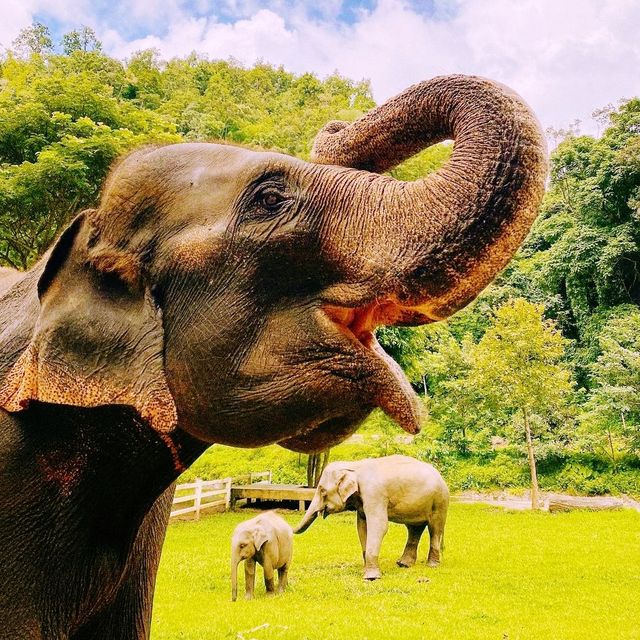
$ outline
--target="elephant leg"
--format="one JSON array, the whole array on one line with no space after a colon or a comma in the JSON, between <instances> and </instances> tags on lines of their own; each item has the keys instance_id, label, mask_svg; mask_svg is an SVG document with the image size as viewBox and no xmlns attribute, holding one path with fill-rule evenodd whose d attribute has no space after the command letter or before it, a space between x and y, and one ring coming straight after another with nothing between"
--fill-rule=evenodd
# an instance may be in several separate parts
<instances>
[{"instance_id":1,"label":"elephant leg","mask_svg":"<svg viewBox=\"0 0 640 640\"><path fill-rule=\"evenodd\" d=\"M381 577L378 561L381 545L388 528L388 519L386 509L370 513L366 513L366 522L367 528L365 554L365 563L364 578L367 580L374 580Z\"/></svg>"},{"instance_id":2,"label":"elephant leg","mask_svg":"<svg viewBox=\"0 0 640 640\"><path fill-rule=\"evenodd\" d=\"M264 581L267 595L274 595L275 591L274 571L272 563L270 559L265 557L263 563L264 577Z\"/></svg>"},{"instance_id":3,"label":"elephant leg","mask_svg":"<svg viewBox=\"0 0 640 640\"><path fill-rule=\"evenodd\" d=\"M363 561L365 560L366 554L367 532L367 525L366 518L357 511L357 520L356 520L358 536L361 544Z\"/></svg>"},{"instance_id":4,"label":"elephant leg","mask_svg":"<svg viewBox=\"0 0 640 640\"><path fill-rule=\"evenodd\" d=\"M278 569L278 593L283 593L288 585L288 565L284 565L284 566Z\"/></svg>"},{"instance_id":5,"label":"elephant leg","mask_svg":"<svg viewBox=\"0 0 640 640\"><path fill-rule=\"evenodd\" d=\"M440 564L441 556L441 552L443 544L444 528L444 518L439 516L436 514L428 524L430 537L430 546L427 561L428 566L432 567L436 567Z\"/></svg>"},{"instance_id":6,"label":"elephant leg","mask_svg":"<svg viewBox=\"0 0 640 640\"><path fill-rule=\"evenodd\" d=\"M252 599L254 595L255 581L256 563L254 558L248 558L245 562L245 598L248 600Z\"/></svg>"},{"instance_id":7,"label":"elephant leg","mask_svg":"<svg viewBox=\"0 0 640 640\"><path fill-rule=\"evenodd\" d=\"M407 525L408 535L406 545L403 553L401 557L397 562L397 566L406 568L414 565L417 559L418 546L422 535L427 525L425 524L418 525Z\"/></svg>"}]
</instances>

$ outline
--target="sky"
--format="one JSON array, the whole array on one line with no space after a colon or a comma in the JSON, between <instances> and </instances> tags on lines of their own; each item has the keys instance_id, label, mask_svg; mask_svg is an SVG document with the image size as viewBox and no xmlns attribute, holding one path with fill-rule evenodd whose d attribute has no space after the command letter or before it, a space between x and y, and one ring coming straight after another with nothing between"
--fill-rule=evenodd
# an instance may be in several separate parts
<instances>
[{"instance_id":1,"label":"sky","mask_svg":"<svg viewBox=\"0 0 640 640\"><path fill-rule=\"evenodd\" d=\"M123 59L140 49L157 48L164 60L196 51L215 59L232 57L248 66L259 60L282 66L293 73L313 72L322 78L336 71L354 80L369 79L377 102L382 102L413 83L438 75L453 73L478 74L510 85L533 107L544 128L565 129L579 118L581 132L597 135L602 127L591 116L595 110L640 94L640 0L188 0L3 0L0 47L9 47L21 29L38 20L48 25L55 38L83 24L93 28L108 54Z\"/></svg>"}]
</instances>

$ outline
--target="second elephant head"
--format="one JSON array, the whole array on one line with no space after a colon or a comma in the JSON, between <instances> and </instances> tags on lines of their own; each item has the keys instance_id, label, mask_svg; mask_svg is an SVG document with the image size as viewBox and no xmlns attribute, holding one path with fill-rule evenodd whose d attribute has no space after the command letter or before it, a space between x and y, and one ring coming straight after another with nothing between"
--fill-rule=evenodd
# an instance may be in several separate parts
<instances>
[{"instance_id":1,"label":"second elephant head","mask_svg":"<svg viewBox=\"0 0 640 640\"><path fill-rule=\"evenodd\" d=\"M294 529L294 533L303 533L315 520L320 515L326 517L331 514L343 511L347 508L349 499L356 495L359 490L358 478L355 468L355 464L351 466L346 462L336 462L328 465L323 472L313 498L301 522Z\"/></svg>"}]
</instances>

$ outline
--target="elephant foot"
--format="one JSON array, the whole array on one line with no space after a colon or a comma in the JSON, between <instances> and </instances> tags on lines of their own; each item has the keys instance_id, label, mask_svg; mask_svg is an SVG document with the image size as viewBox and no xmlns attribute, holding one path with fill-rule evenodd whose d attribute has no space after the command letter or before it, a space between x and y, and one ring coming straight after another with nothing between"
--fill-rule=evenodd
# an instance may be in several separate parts
<instances>
[{"instance_id":1,"label":"elephant foot","mask_svg":"<svg viewBox=\"0 0 640 640\"><path fill-rule=\"evenodd\" d=\"M253 594L251 593L246 593L245 596L245 600L252 600L253 598Z\"/></svg>"},{"instance_id":2,"label":"elephant foot","mask_svg":"<svg viewBox=\"0 0 640 640\"><path fill-rule=\"evenodd\" d=\"M433 559L429 559L427 562L427 566L433 568L435 568L439 566L441 561Z\"/></svg>"},{"instance_id":3,"label":"elephant foot","mask_svg":"<svg viewBox=\"0 0 640 640\"><path fill-rule=\"evenodd\" d=\"M415 559L408 559L403 557L396 561L397 566L401 568L408 568L412 567L415 563Z\"/></svg>"},{"instance_id":4,"label":"elephant foot","mask_svg":"<svg viewBox=\"0 0 640 640\"><path fill-rule=\"evenodd\" d=\"M372 568L370 569L366 569L364 575L364 579L370 581L376 580L381 578L381 573L380 569L376 568Z\"/></svg>"}]
</instances>

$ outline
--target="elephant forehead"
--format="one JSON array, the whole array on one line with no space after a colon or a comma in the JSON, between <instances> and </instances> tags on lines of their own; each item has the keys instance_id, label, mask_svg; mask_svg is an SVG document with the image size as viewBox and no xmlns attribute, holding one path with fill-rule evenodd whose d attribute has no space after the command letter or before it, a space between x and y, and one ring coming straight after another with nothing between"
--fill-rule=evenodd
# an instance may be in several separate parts
<instances>
[{"instance_id":1,"label":"elephant forehead","mask_svg":"<svg viewBox=\"0 0 640 640\"><path fill-rule=\"evenodd\" d=\"M135 152L123 160L112 172L106 184L99 208L94 215L94 222L101 231L117 242L142 229L155 229L170 230L172 223L182 225L193 222L198 224L214 222L218 213L226 213L244 190L263 174L275 171L287 174L303 165L301 161L282 154L255 151L229 145L206 143L184 143Z\"/></svg>"}]
</instances>

